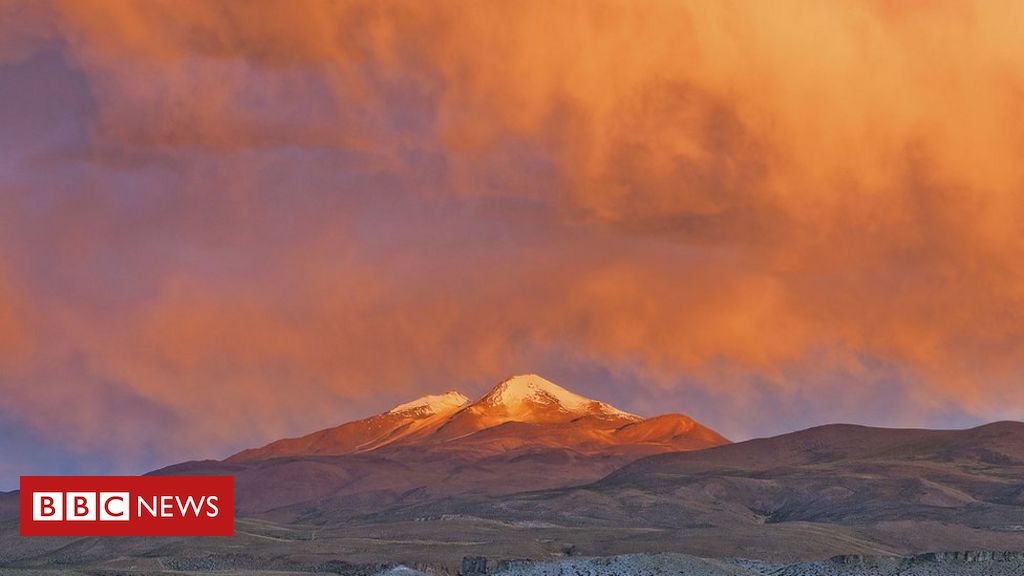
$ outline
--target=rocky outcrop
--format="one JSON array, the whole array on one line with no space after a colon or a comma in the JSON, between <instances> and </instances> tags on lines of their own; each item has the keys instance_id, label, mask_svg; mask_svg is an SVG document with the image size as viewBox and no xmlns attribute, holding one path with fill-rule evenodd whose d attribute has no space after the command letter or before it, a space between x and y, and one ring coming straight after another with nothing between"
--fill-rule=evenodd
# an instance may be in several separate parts
<instances>
[{"instance_id":1,"label":"rocky outcrop","mask_svg":"<svg viewBox=\"0 0 1024 576\"><path fill-rule=\"evenodd\" d=\"M463 558L460 573L459 571L460 576L477 576L487 574L488 560L486 557L480 556L467 556Z\"/></svg>"},{"instance_id":2,"label":"rocky outcrop","mask_svg":"<svg viewBox=\"0 0 1024 576\"><path fill-rule=\"evenodd\" d=\"M507 571L511 571L523 568L531 565L535 561L528 559L503 559L498 561L496 567L496 572L501 573Z\"/></svg>"},{"instance_id":3,"label":"rocky outcrop","mask_svg":"<svg viewBox=\"0 0 1024 576\"><path fill-rule=\"evenodd\" d=\"M932 552L913 556L915 561L939 563L991 562L1024 562L1024 552L998 551L982 551L975 550L969 551Z\"/></svg>"}]
</instances>

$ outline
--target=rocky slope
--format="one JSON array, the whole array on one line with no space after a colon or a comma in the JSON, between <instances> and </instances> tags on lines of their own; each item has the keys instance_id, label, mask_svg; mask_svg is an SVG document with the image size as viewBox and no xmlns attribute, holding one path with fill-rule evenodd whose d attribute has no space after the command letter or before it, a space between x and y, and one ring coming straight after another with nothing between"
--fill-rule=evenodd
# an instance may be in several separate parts
<instances>
[{"instance_id":1,"label":"rocky slope","mask_svg":"<svg viewBox=\"0 0 1024 576\"><path fill-rule=\"evenodd\" d=\"M434 432L450 417L469 403L469 399L460 393L452 391L439 395L429 395L398 406L384 413L312 433L302 437L278 440L260 448L245 450L228 458L228 461L241 462L300 455L339 455L366 452L404 441L409 442Z\"/></svg>"},{"instance_id":2,"label":"rocky slope","mask_svg":"<svg viewBox=\"0 0 1024 576\"><path fill-rule=\"evenodd\" d=\"M769 556L776 551L795 554L900 554L969 547L1024 550L1024 423L1002 422L967 430L901 430L835 425L697 451L661 454L636 460L597 482L587 485L510 495L500 499L448 500L406 506L381 513L389 519L468 517L507 522L529 522L563 526L656 529L674 532L690 543L675 550L711 554Z\"/></svg>"},{"instance_id":3,"label":"rocky slope","mask_svg":"<svg viewBox=\"0 0 1024 576\"><path fill-rule=\"evenodd\" d=\"M263 447L243 451L226 459L230 462L245 462L295 456L333 456L364 453L389 448L470 448L479 452L501 453L521 447L539 447L569 449L585 453L615 453L639 455L667 451L697 449L729 443L724 437L684 415L669 414L646 420L605 403L580 396L537 375L520 375L503 381L474 403L457 391L427 396L396 407L388 412L300 437L275 441Z\"/></svg>"},{"instance_id":4,"label":"rocky slope","mask_svg":"<svg viewBox=\"0 0 1024 576\"><path fill-rule=\"evenodd\" d=\"M547 449L486 455L471 450L450 452L443 457L419 444L337 456L295 456L262 461L197 463L180 467L180 472L237 472L238 490L258 517L239 517L234 539L19 538L15 520L0 520L0 566L29 569L90 565L92 573L147 573L219 570L238 573L324 571L369 574L368 567L401 564L438 573L457 573L465 556L488 558L488 573L501 567L511 574L559 573L515 559L558 560L550 568L568 574L719 574L810 575L1022 575L1020 556L990 551L1024 551L1024 453L1024 424L1008 422L955 431L893 430L834 425L694 452L661 454L637 460L596 482L522 492L517 484L540 486L615 467L616 458ZM971 550L975 552L935 554L934 550Z\"/></svg>"},{"instance_id":5,"label":"rocky slope","mask_svg":"<svg viewBox=\"0 0 1024 576\"><path fill-rule=\"evenodd\" d=\"M428 396L406 403L381 414L300 437L276 441L262 447L243 451L223 461L188 462L161 470L155 474L228 474L236 476L238 513L285 519L326 514L358 514L391 506L429 501L453 496L498 495L581 484L597 480L636 458L663 452L699 449L729 443L724 437L684 415L672 414L646 419L574 393L534 374L507 378L474 402L457 392Z\"/></svg>"}]
</instances>

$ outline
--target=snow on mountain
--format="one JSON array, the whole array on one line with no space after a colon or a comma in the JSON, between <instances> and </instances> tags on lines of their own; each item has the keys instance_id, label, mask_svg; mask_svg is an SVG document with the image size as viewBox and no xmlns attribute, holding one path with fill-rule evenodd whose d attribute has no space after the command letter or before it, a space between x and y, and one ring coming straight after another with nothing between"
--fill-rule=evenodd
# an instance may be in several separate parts
<instances>
[{"instance_id":1,"label":"snow on mountain","mask_svg":"<svg viewBox=\"0 0 1024 576\"><path fill-rule=\"evenodd\" d=\"M398 406L386 412L360 420L344 423L338 426L318 431L301 437L281 439L259 448L249 449L229 457L232 461L262 459L302 454L334 455L367 452L401 441L428 434L441 425L456 412L469 403L469 398L454 390L444 394L428 395Z\"/></svg>"},{"instance_id":2,"label":"snow on mountain","mask_svg":"<svg viewBox=\"0 0 1024 576\"><path fill-rule=\"evenodd\" d=\"M474 403L457 391L425 396L397 406L386 412L296 438L282 439L260 448L246 450L228 459L232 461L248 461L291 456L360 454L383 449L444 450L460 449L493 454L522 449L571 449L578 453L595 454L641 454L672 450L686 450L728 443L725 438L682 415L674 414L648 419L622 411L609 404L581 396L535 374L526 374L505 379Z\"/></svg>"},{"instance_id":3,"label":"snow on mountain","mask_svg":"<svg viewBox=\"0 0 1024 576\"><path fill-rule=\"evenodd\" d=\"M602 415L639 420L639 416L622 411L608 404L587 398L569 391L546 379L535 374L512 376L501 383L473 405L490 407L501 406L512 420L518 416L527 418L536 412L536 407L554 408L572 415Z\"/></svg>"},{"instance_id":4,"label":"snow on mountain","mask_svg":"<svg viewBox=\"0 0 1024 576\"><path fill-rule=\"evenodd\" d=\"M415 411L431 414L436 414L445 413L461 407L470 402L468 397L456 391L450 391L446 393L438 395L427 395L407 403L401 404L390 410L388 414L396 414Z\"/></svg>"}]
</instances>

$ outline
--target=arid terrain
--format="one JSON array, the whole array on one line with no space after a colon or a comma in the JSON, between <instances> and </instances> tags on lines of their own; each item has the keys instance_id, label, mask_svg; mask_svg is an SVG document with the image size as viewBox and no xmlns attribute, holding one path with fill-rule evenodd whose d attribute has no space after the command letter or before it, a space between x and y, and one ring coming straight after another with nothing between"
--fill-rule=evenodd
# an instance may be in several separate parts
<instances>
[{"instance_id":1,"label":"arid terrain","mask_svg":"<svg viewBox=\"0 0 1024 576\"><path fill-rule=\"evenodd\" d=\"M966 430L885 429L833 424L775 437L732 443L683 415L671 415L646 420L574 394L537 376L508 379L475 403L456 393L428 397L367 419L247 451L220 461L189 462L159 470L156 474L230 474L236 476L238 503L236 535L230 538L22 538L18 535L16 493L0 494L0 567L18 574L69 570L93 574L196 573L413 573L416 569L438 573L577 574L852 574L1022 574L1024 538L1024 422L1001 422Z\"/></svg>"},{"instance_id":2,"label":"arid terrain","mask_svg":"<svg viewBox=\"0 0 1024 576\"><path fill-rule=\"evenodd\" d=\"M334 518L353 517L398 506L435 501L446 497L492 496L590 483L641 457L659 453L693 450L726 444L730 441L683 414L668 414L645 419L598 401L584 398L538 376L525 374L503 381L475 402L455 391L420 398L379 415L313 433L303 437L276 441L260 448L246 450L221 461L188 462L157 471L157 474L229 474L236 477L239 514L277 521L291 521L310 518L326 512Z\"/></svg>"}]
</instances>

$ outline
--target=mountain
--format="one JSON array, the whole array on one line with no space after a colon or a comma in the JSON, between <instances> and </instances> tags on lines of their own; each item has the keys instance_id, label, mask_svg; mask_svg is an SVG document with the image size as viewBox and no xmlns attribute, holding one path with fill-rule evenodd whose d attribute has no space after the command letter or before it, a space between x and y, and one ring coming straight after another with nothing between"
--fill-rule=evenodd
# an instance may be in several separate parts
<instances>
[{"instance_id":1,"label":"mountain","mask_svg":"<svg viewBox=\"0 0 1024 576\"><path fill-rule=\"evenodd\" d=\"M441 395L429 395L398 406L384 413L316 432L302 437L279 440L260 448L245 450L228 458L229 461L247 461L297 455L339 455L366 452L391 444L404 438L408 440L431 432L444 423L446 419L469 403L469 399L460 393L452 391Z\"/></svg>"},{"instance_id":2,"label":"mountain","mask_svg":"<svg viewBox=\"0 0 1024 576\"><path fill-rule=\"evenodd\" d=\"M574 393L535 375L508 378L474 401L454 392L421 398L373 417L239 453L224 461L189 462L161 470L156 474L234 474L239 513L253 534L266 534L268 551L281 539L288 550L362 550L359 559L451 560L484 552L502 558L555 556L568 547L582 556L672 551L710 557L818 559L840 554L881 555L917 554L937 550L1024 550L1024 422L1001 422L966 430L887 429L837 424L733 444L684 415L667 415L646 419ZM366 534L379 535L369 545Z\"/></svg>"},{"instance_id":3,"label":"mountain","mask_svg":"<svg viewBox=\"0 0 1024 576\"><path fill-rule=\"evenodd\" d=\"M192 573L209 570L237 573L292 573L329 571L350 574L373 574L351 564L401 563L454 575L467 555L476 566L485 555L493 567L517 558L552 559L576 564L554 566L542 573L663 573L788 575L819 574L889 574L978 575L1021 574L1020 564L1004 560L1018 555L985 551L1024 551L1024 422L1001 422L966 430L886 429L837 424L696 451L662 453L638 459L590 455L567 449L514 449L506 454L456 448L462 441L388 446L353 454L284 456L258 460L185 463L159 473L235 473L240 506L235 538L127 538L35 539L19 537L16 520L0 520L0 566L45 570L89 565L89 573ZM645 420L659 439L666 425L657 418ZM653 556L589 560L585 557L640 553ZM663 553L691 554L705 559L679 562ZM628 428L643 438L647 433L636 424ZM727 558L759 559L733 564ZM790 568L790 562L816 561Z\"/></svg>"},{"instance_id":4,"label":"mountain","mask_svg":"<svg viewBox=\"0 0 1024 576\"><path fill-rule=\"evenodd\" d=\"M229 462L257 461L290 456L335 456L414 446L435 449L471 449L477 452L495 454L526 448L549 448L568 449L587 454L625 454L640 455L666 451L697 449L727 443L727 439L682 414L669 414L646 420L602 402L583 397L539 376L530 374L512 377L500 383L474 403L457 391L427 396L396 407L384 413L300 437L276 441L262 447L243 451L228 458Z\"/></svg>"},{"instance_id":5,"label":"mountain","mask_svg":"<svg viewBox=\"0 0 1024 576\"><path fill-rule=\"evenodd\" d=\"M375 416L240 452L222 461L188 462L153 472L157 474L232 474L236 479L238 509L243 514L286 519L333 510L353 515L382 507L421 502L459 495L500 495L529 490L547 489L591 482L640 457L663 452L700 449L729 443L724 437L682 414L669 414L647 419L618 409L609 404L581 396L535 374L507 378L474 402L456 391L422 397Z\"/></svg>"},{"instance_id":6,"label":"mountain","mask_svg":"<svg viewBox=\"0 0 1024 576\"><path fill-rule=\"evenodd\" d=\"M9 492L0 492L0 521L7 520L13 518L17 518L19 509L20 501L19 491L11 491Z\"/></svg>"},{"instance_id":7,"label":"mountain","mask_svg":"<svg viewBox=\"0 0 1024 576\"><path fill-rule=\"evenodd\" d=\"M637 459L594 483L487 499L434 501L382 512L389 521L412 518L461 516L502 522L567 523L597 531L601 528L662 530L688 542L672 550L707 555L765 557L784 551L792 557L826 557L832 554L902 554L955 549L1024 550L1024 422L999 422L967 430L885 429L851 425L829 425L763 439L758 439L689 452L664 453ZM614 547L608 553L632 552L638 548Z\"/></svg>"}]
</instances>

